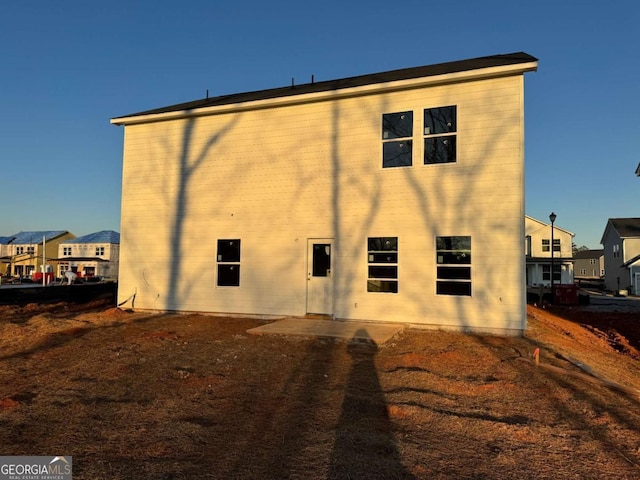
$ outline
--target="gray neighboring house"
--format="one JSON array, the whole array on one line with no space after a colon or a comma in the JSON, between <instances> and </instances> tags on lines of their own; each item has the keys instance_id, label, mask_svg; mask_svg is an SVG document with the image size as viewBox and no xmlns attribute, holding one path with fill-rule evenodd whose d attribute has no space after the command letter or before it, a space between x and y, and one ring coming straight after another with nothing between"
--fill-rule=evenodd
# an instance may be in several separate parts
<instances>
[{"instance_id":1,"label":"gray neighboring house","mask_svg":"<svg viewBox=\"0 0 640 480\"><path fill-rule=\"evenodd\" d=\"M602 281L604 278L605 273L604 262L604 249L596 249L594 250L589 250L579 251L574 253L574 279L579 283L583 281L590 283L594 283Z\"/></svg>"},{"instance_id":2,"label":"gray neighboring house","mask_svg":"<svg viewBox=\"0 0 640 480\"><path fill-rule=\"evenodd\" d=\"M608 220L601 241L604 248L605 278L605 289L621 293L625 291L638 295L640 291L640 218L615 218Z\"/></svg>"}]
</instances>

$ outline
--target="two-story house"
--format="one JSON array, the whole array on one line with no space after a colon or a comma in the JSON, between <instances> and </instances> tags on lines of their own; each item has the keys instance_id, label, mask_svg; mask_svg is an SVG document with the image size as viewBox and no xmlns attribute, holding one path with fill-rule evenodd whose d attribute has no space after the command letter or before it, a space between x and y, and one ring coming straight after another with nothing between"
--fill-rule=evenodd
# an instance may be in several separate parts
<instances>
[{"instance_id":1,"label":"two-story house","mask_svg":"<svg viewBox=\"0 0 640 480\"><path fill-rule=\"evenodd\" d=\"M124 126L122 229L118 303L131 298L133 307L141 309L291 316L318 314L342 320L370 320L518 334L526 327L526 302L524 284L524 73L537 69L537 59L525 53L514 53L352 77L208 98L114 118L111 123Z\"/></svg>"},{"instance_id":2,"label":"two-story house","mask_svg":"<svg viewBox=\"0 0 640 480\"><path fill-rule=\"evenodd\" d=\"M600 249L590 250L592 249L574 252L574 278L579 284L590 285L599 285L604 279L605 274L604 261L604 250Z\"/></svg>"},{"instance_id":3,"label":"two-story house","mask_svg":"<svg viewBox=\"0 0 640 480\"><path fill-rule=\"evenodd\" d=\"M0 276L11 276L11 258L12 260L10 243L14 237L8 236L0 236Z\"/></svg>"},{"instance_id":4,"label":"two-story house","mask_svg":"<svg viewBox=\"0 0 640 480\"><path fill-rule=\"evenodd\" d=\"M120 233L109 230L105 230L85 235L60 243L58 249L59 265L58 276L64 278L65 272L71 270L81 277L103 277L111 279L117 279L119 265Z\"/></svg>"},{"instance_id":5,"label":"two-story house","mask_svg":"<svg viewBox=\"0 0 640 480\"><path fill-rule=\"evenodd\" d=\"M5 238L2 244L2 255L5 266L4 274L20 277L29 277L43 270L43 260L46 271L54 271L57 267L56 257L59 243L68 239L74 238L73 234L64 230L56 231L34 231L20 232Z\"/></svg>"},{"instance_id":6,"label":"two-story house","mask_svg":"<svg viewBox=\"0 0 640 480\"><path fill-rule=\"evenodd\" d=\"M573 284L574 278L572 246L572 240L575 234L557 226L553 225L553 236L552 234L552 225L525 215L526 283L528 287L536 287L542 285L548 288L551 284L552 256L553 258L553 284Z\"/></svg>"},{"instance_id":7,"label":"two-story house","mask_svg":"<svg viewBox=\"0 0 640 480\"><path fill-rule=\"evenodd\" d=\"M609 218L600 242L604 248L605 278L605 289L614 292L640 294L640 218Z\"/></svg>"}]
</instances>

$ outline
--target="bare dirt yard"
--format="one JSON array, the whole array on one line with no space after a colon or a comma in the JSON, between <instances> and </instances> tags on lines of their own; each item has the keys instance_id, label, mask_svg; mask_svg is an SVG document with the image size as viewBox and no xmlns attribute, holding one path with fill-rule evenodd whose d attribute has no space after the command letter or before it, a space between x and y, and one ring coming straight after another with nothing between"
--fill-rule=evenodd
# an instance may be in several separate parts
<instances>
[{"instance_id":1,"label":"bare dirt yard","mask_svg":"<svg viewBox=\"0 0 640 480\"><path fill-rule=\"evenodd\" d=\"M447 479L640 479L640 310L619 312L567 307L544 310L529 306L529 327L524 338L505 338L436 331L406 330L385 345L377 346L332 339L249 335L247 329L264 324L265 320L194 315L164 315L122 311L97 302L84 305L55 304L46 306L0 307L0 455L71 455L76 479ZM533 359L539 348L539 366Z\"/></svg>"}]
</instances>

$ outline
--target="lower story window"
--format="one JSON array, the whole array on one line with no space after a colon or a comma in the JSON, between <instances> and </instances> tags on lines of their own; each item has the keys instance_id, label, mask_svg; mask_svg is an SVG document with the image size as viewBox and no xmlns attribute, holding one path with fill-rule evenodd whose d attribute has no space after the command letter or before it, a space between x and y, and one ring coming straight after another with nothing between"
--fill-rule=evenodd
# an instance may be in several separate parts
<instances>
[{"instance_id":1,"label":"lower story window","mask_svg":"<svg viewBox=\"0 0 640 480\"><path fill-rule=\"evenodd\" d=\"M441 236L436 238L436 250L437 270L436 293L440 295L447 295L470 296L472 291L471 272L471 236Z\"/></svg>"},{"instance_id":2,"label":"lower story window","mask_svg":"<svg viewBox=\"0 0 640 480\"><path fill-rule=\"evenodd\" d=\"M240 286L240 239L219 239L217 242L217 286Z\"/></svg>"},{"instance_id":3,"label":"lower story window","mask_svg":"<svg viewBox=\"0 0 640 480\"><path fill-rule=\"evenodd\" d=\"M561 265L557 264L554 264L554 269L553 267L554 273L553 277L554 279L554 283L560 283L561 279ZM543 280L548 281L550 281L551 276L550 274L551 270L551 266L549 265L543 265Z\"/></svg>"},{"instance_id":4,"label":"lower story window","mask_svg":"<svg viewBox=\"0 0 640 480\"><path fill-rule=\"evenodd\" d=\"M368 269L367 292L398 293L398 241L397 237L370 237L368 240Z\"/></svg>"}]
</instances>

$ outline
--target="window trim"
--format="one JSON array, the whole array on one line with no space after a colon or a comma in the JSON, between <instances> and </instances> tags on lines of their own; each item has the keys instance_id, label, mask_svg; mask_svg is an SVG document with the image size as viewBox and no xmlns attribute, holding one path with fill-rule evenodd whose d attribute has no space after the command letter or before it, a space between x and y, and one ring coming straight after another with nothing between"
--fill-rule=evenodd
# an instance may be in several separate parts
<instances>
[{"instance_id":1,"label":"window trim","mask_svg":"<svg viewBox=\"0 0 640 480\"><path fill-rule=\"evenodd\" d=\"M414 110L412 109L402 111L398 111L383 113L381 119L382 123L381 140L382 145L381 149L382 165L382 169L403 168L413 167L414 163L414 138L415 134L414 121ZM385 117L393 115L401 115L404 114L411 114L411 135L404 137L385 137ZM385 165L385 145L397 144L401 144L406 142L408 145L408 150L410 163L407 165Z\"/></svg>"},{"instance_id":2,"label":"window trim","mask_svg":"<svg viewBox=\"0 0 640 480\"><path fill-rule=\"evenodd\" d=\"M553 268L554 272L554 283L561 283L562 275L562 264L556 263ZM542 281L550 281L551 275L551 264L542 264Z\"/></svg>"},{"instance_id":3,"label":"window trim","mask_svg":"<svg viewBox=\"0 0 640 480\"><path fill-rule=\"evenodd\" d=\"M435 265L436 269L435 276L435 293L438 297L442 295L460 297L473 297L473 276L472 235L437 235L434 242L435 252ZM468 239L468 248L447 249L438 247L439 239L449 239L459 238ZM452 253L457 252L462 253L462 258L468 252L469 258L468 262L464 261L454 263L445 261L445 252ZM446 286L452 287L463 284L468 285L468 293L445 292L440 289ZM456 276L455 271L466 272L461 276ZM443 272L449 272L449 276L443 276ZM464 278L467 270L468 272L468 278Z\"/></svg>"},{"instance_id":4,"label":"window trim","mask_svg":"<svg viewBox=\"0 0 640 480\"><path fill-rule=\"evenodd\" d=\"M216 246L216 271L215 288L239 288L241 284L241 238L223 238L217 239ZM231 267L231 271L235 267L237 267L237 284L220 284L221 279L220 274L220 267L225 267L223 268ZM221 242L238 242L237 251L237 259L229 260L225 260L221 251Z\"/></svg>"},{"instance_id":5,"label":"window trim","mask_svg":"<svg viewBox=\"0 0 640 480\"><path fill-rule=\"evenodd\" d=\"M445 105L422 108L422 145L422 162L424 166L455 164L458 164L458 147L457 143L458 137L458 107L457 103L452 105ZM454 131L430 133L432 132L426 133L427 125L426 127L425 117L428 111L435 110L444 109L446 108L453 108L454 115L453 124ZM452 138L454 143L454 160L445 162L427 162L426 160L427 148L426 147L427 141L432 139L436 141ZM436 145L436 152L438 148Z\"/></svg>"},{"instance_id":6,"label":"window trim","mask_svg":"<svg viewBox=\"0 0 640 480\"><path fill-rule=\"evenodd\" d=\"M399 294L399 237L390 237L372 236L367 238L367 293L382 294ZM383 244L390 241L392 247L395 242L395 249L371 249L371 242L378 240ZM371 275L372 268L381 270L386 268L388 272L395 268L395 275L387 276L381 276ZM386 290L382 290L382 285L395 285L395 289ZM380 290L374 290L371 289L375 282L380 282ZM387 255L386 261L380 257Z\"/></svg>"}]
</instances>

